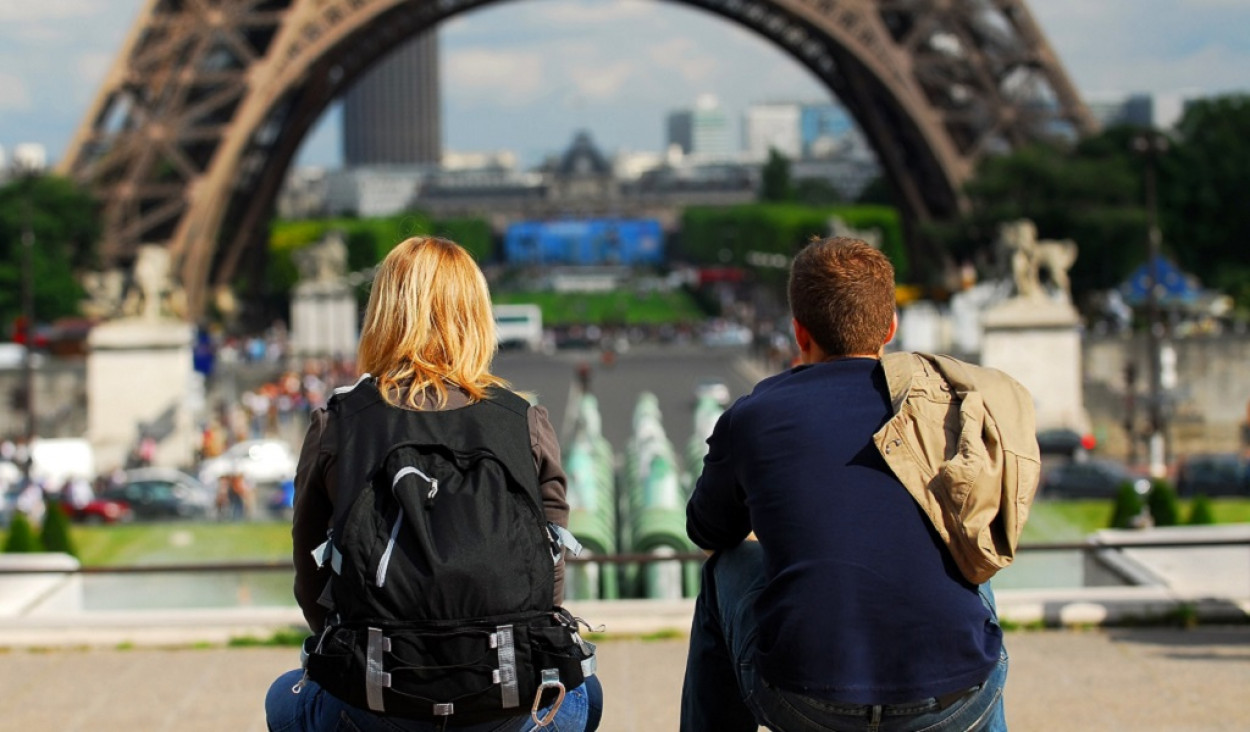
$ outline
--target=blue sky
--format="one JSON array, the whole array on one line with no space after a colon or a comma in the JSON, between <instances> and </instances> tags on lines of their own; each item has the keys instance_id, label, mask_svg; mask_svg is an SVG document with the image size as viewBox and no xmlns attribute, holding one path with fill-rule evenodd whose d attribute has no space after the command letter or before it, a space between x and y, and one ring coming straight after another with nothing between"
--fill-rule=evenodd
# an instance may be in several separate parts
<instances>
[{"instance_id":1,"label":"blue sky","mask_svg":"<svg viewBox=\"0 0 1250 732\"><path fill-rule=\"evenodd\" d=\"M607 151L659 150L663 142L663 118L668 110L690 106L699 93L714 93L734 118L749 104L768 101L828 99L828 94L802 67L761 39L714 16L677 4L643 0L531 0L496 5L458 17L441 27L444 147L456 150L512 149L528 162L566 146L575 131L587 128ZM1250 90L1250 0L1034 0L1031 7L1080 91L1089 98L1132 92L1198 95ZM0 0L0 145L9 151L20 142L42 142L53 161L61 157L144 0ZM337 117L330 113L306 141L301 160L330 165L339 160Z\"/></svg>"}]
</instances>

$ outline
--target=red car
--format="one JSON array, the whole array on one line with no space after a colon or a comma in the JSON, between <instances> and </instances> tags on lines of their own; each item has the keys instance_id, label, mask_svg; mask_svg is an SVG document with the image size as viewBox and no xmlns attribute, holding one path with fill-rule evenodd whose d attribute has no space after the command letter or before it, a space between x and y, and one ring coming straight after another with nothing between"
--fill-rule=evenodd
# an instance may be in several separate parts
<instances>
[{"instance_id":1,"label":"red car","mask_svg":"<svg viewBox=\"0 0 1250 732\"><path fill-rule=\"evenodd\" d=\"M63 509L72 521L89 524L114 523L124 523L133 520L134 514L129 504L123 501L105 498L95 498L78 508L62 503Z\"/></svg>"}]
</instances>

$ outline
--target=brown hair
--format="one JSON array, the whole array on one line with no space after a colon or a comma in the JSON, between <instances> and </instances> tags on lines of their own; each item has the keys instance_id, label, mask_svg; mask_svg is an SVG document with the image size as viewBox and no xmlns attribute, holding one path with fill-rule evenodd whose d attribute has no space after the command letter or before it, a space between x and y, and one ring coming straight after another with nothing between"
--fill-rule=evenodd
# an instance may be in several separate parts
<instances>
[{"instance_id":1,"label":"brown hair","mask_svg":"<svg viewBox=\"0 0 1250 732\"><path fill-rule=\"evenodd\" d=\"M398 244L379 265L372 287L358 345L358 369L377 378L379 389L388 403L397 404L406 389L405 405L416 409L424 405L426 389L434 389L438 407L446 406L449 385L463 390L473 402L482 399L490 386L506 386L504 380L490 373L490 365L498 347L489 291L485 278L469 253L454 242L434 237L413 237Z\"/></svg>"},{"instance_id":2,"label":"brown hair","mask_svg":"<svg viewBox=\"0 0 1250 732\"><path fill-rule=\"evenodd\" d=\"M817 345L829 356L865 355L878 353L890 334L895 304L893 266L885 255L861 240L844 237L815 239L797 254L792 264L789 282L789 297L792 316L809 332Z\"/></svg>"}]
</instances>

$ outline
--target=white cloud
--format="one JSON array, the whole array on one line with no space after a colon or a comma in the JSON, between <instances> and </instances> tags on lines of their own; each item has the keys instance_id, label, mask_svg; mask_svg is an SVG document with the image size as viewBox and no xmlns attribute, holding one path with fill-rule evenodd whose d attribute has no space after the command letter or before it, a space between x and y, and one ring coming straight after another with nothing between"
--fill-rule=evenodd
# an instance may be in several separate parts
<instances>
[{"instance_id":1,"label":"white cloud","mask_svg":"<svg viewBox=\"0 0 1250 732\"><path fill-rule=\"evenodd\" d=\"M598 25L604 27L611 27L624 20L629 20L654 15L657 4L630 0L619 0L608 2L589 0L553 0L533 3L533 10L529 13L534 23L544 25L577 26Z\"/></svg>"},{"instance_id":2,"label":"white cloud","mask_svg":"<svg viewBox=\"0 0 1250 732\"><path fill-rule=\"evenodd\" d=\"M598 100L609 100L618 95L626 83L630 81L636 71L636 65L627 60L592 67L574 65L569 68L569 78L580 94L588 98Z\"/></svg>"},{"instance_id":3,"label":"white cloud","mask_svg":"<svg viewBox=\"0 0 1250 732\"><path fill-rule=\"evenodd\" d=\"M667 73L676 73L689 83L696 84L708 81L714 76L717 69L726 59L719 59L702 51L696 43L686 36L677 36L649 46L645 52L645 58Z\"/></svg>"},{"instance_id":4,"label":"white cloud","mask_svg":"<svg viewBox=\"0 0 1250 732\"><path fill-rule=\"evenodd\" d=\"M1205 94L1233 90L1246 91L1248 86L1247 71L1250 67L1250 50L1229 48L1220 43L1200 47L1187 54L1163 58L1139 51L1125 61L1131 62L1092 71L1087 76L1086 86L1091 90L1134 92L1163 92L1190 89L1195 89L1198 83Z\"/></svg>"},{"instance_id":5,"label":"white cloud","mask_svg":"<svg viewBox=\"0 0 1250 732\"><path fill-rule=\"evenodd\" d=\"M444 89L451 94L465 94L473 98L514 107L534 100L544 83L544 60L537 50L512 51L475 48L445 50L442 67Z\"/></svg>"},{"instance_id":6,"label":"white cloud","mask_svg":"<svg viewBox=\"0 0 1250 732\"><path fill-rule=\"evenodd\" d=\"M91 0L0 0L0 23L19 23L71 19L97 15L108 10L109 4Z\"/></svg>"},{"instance_id":7,"label":"white cloud","mask_svg":"<svg viewBox=\"0 0 1250 732\"><path fill-rule=\"evenodd\" d=\"M103 52L87 52L79 55L76 60L77 80L81 83L94 86L101 83L114 62L114 55Z\"/></svg>"},{"instance_id":8,"label":"white cloud","mask_svg":"<svg viewBox=\"0 0 1250 732\"><path fill-rule=\"evenodd\" d=\"M8 73L0 72L0 110L21 111L28 111L31 107L31 98L26 85L22 78Z\"/></svg>"}]
</instances>

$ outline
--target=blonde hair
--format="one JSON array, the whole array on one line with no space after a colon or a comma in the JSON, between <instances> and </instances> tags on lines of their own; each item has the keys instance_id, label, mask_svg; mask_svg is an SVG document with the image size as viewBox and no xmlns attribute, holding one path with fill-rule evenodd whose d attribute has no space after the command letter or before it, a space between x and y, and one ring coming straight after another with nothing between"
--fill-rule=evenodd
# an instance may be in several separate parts
<instances>
[{"instance_id":1,"label":"blonde hair","mask_svg":"<svg viewBox=\"0 0 1250 732\"><path fill-rule=\"evenodd\" d=\"M358 353L358 370L373 375L386 402L416 408L424 407L427 389L435 390L438 409L447 406L449 384L462 390L472 402L481 400L491 386L507 386L504 380L490 373L490 364L497 350L495 324L486 279L468 252L451 241L433 237L412 237L396 245L379 266L373 284L361 332Z\"/></svg>"}]
</instances>

